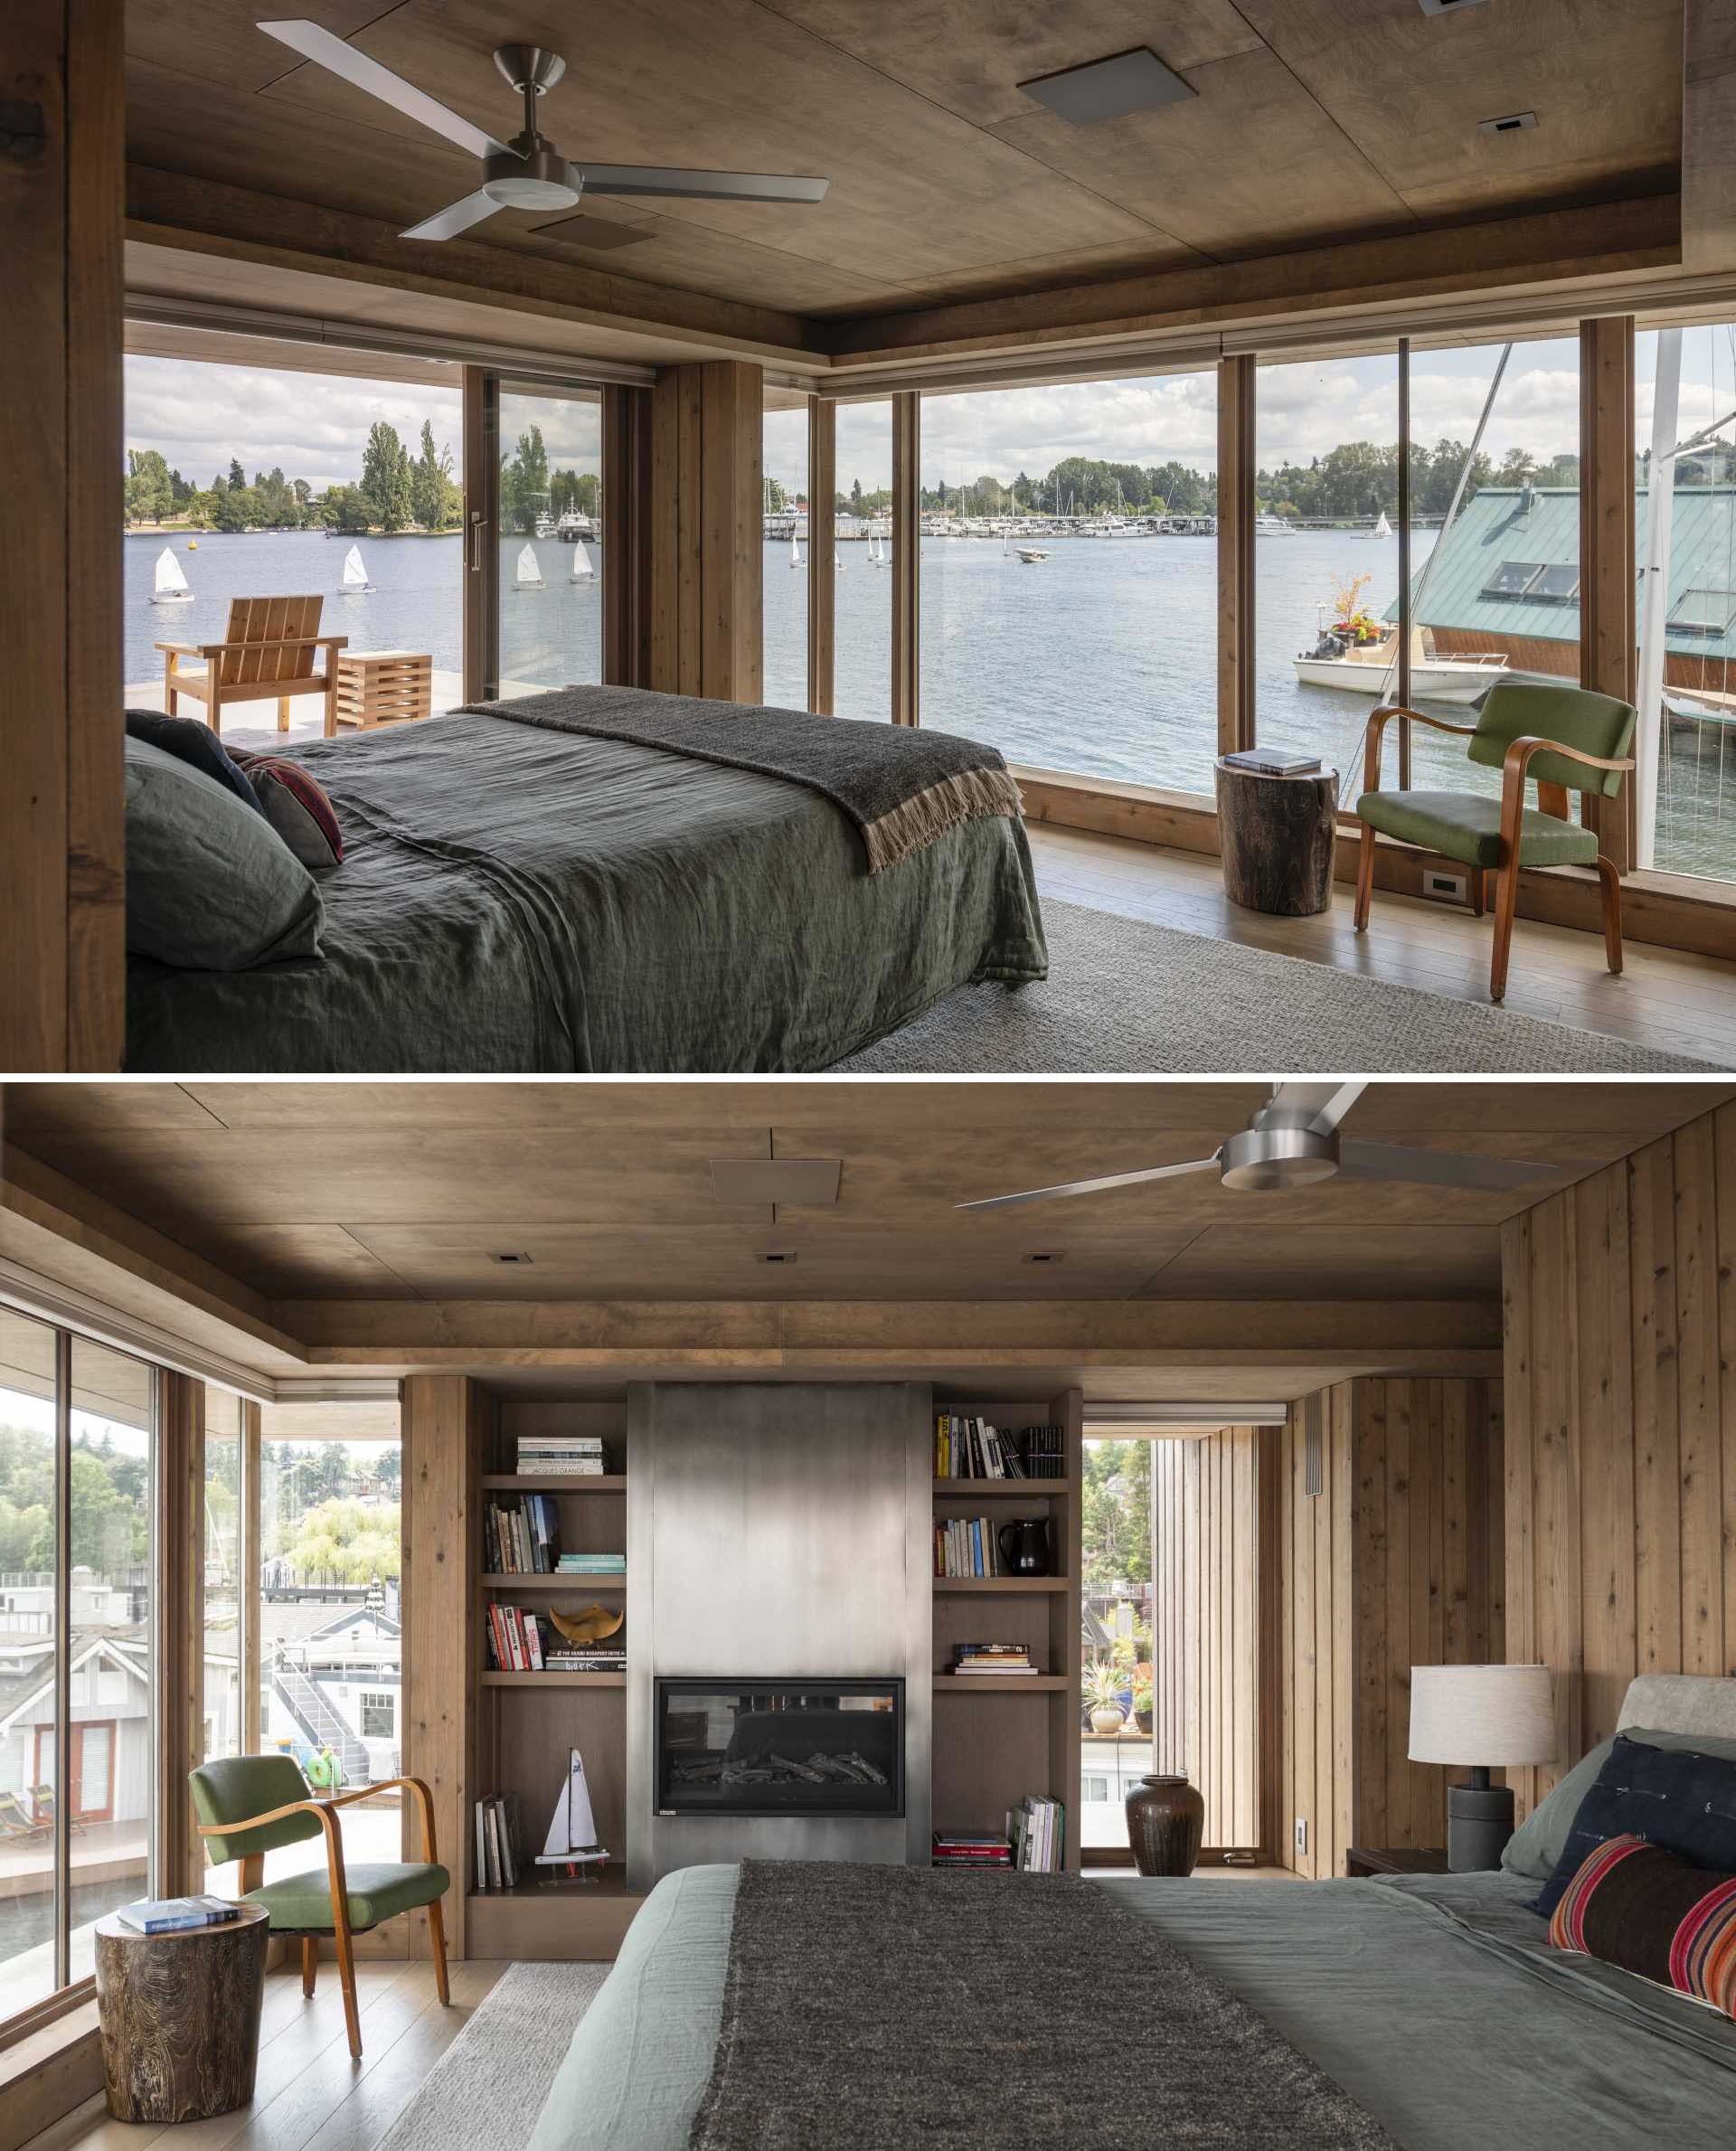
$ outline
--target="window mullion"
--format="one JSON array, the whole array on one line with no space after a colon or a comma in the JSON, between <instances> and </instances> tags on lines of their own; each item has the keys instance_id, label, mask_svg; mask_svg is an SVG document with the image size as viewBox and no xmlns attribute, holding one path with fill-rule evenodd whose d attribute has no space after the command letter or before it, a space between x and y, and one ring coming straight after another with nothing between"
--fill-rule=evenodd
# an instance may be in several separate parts
<instances>
[{"instance_id":1,"label":"window mullion","mask_svg":"<svg viewBox=\"0 0 1736 2151\"><path fill-rule=\"evenodd\" d=\"M71 1957L71 1881L70 1877L71 1722L71 1427L72 1388L72 1338L69 1331L55 1331L55 1506L54 1652L55 1684L53 1824L54 1899L55 1904L54 1986L57 1991L69 1985Z\"/></svg>"}]
</instances>

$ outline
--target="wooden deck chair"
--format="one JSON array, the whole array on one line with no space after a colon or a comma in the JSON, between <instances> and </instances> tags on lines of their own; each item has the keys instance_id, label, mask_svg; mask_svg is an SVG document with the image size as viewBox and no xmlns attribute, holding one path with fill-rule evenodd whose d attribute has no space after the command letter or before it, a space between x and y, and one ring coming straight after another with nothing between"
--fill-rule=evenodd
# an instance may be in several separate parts
<instances>
[{"instance_id":1,"label":"wooden deck chair","mask_svg":"<svg viewBox=\"0 0 1736 2151\"><path fill-rule=\"evenodd\" d=\"M419 1778L398 1778L341 1794L313 1797L293 1758L276 1754L212 1759L191 1771L189 1779L201 1836L207 1840L215 1863L241 1860L242 1901L262 1905L270 1914L270 1932L301 1937L304 1995L315 1992L319 1939L331 1934L335 1943L351 2053L359 2060L362 2049L354 1975L353 1936L400 1913L425 1907L439 1999L446 2006L449 1992L440 1901L451 1884L448 1871L438 1863L430 1793ZM420 1863L371 1863L345 1869L338 1809L392 1786L412 1792L420 1806L423 1857ZM265 1883L263 1856L269 1849L324 1835L326 1865Z\"/></svg>"},{"instance_id":2,"label":"wooden deck chair","mask_svg":"<svg viewBox=\"0 0 1736 2151\"><path fill-rule=\"evenodd\" d=\"M211 730L221 734L221 711L225 703L276 698L278 731L288 730L290 698L316 693L326 697L324 736L336 734L337 652L347 646L347 637L318 635L324 597L312 596L231 599L227 635L223 642L205 646L160 641L155 646L165 655L165 710L178 715L178 699L184 694L204 703ZM181 669L182 659L203 657L205 670L188 674ZM326 652L324 672L315 672L316 654Z\"/></svg>"},{"instance_id":3,"label":"wooden deck chair","mask_svg":"<svg viewBox=\"0 0 1736 2151\"><path fill-rule=\"evenodd\" d=\"M42 1784L27 1788L41 1828L52 1831L55 1819L55 1797L52 1786ZM81 1835L86 1826L74 1815L69 1818L70 1832Z\"/></svg>"},{"instance_id":4,"label":"wooden deck chair","mask_svg":"<svg viewBox=\"0 0 1736 2151\"><path fill-rule=\"evenodd\" d=\"M0 1838L28 1838L52 1833L52 1824L33 1818L16 1794L8 1791L0 1791Z\"/></svg>"}]
</instances>

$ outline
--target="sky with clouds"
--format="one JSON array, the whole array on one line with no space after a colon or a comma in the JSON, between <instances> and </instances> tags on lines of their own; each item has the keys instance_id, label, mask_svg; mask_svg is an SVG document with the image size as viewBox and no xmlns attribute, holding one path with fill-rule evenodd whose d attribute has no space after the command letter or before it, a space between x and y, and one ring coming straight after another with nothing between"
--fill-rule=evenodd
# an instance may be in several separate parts
<instances>
[{"instance_id":1,"label":"sky with clouds","mask_svg":"<svg viewBox=\"0 0 1736 2151\"><path fill-rule=\"evenodd\" d=\"M238 455L250 475L276 467L316 486L356 479L369 426L385 418L413 448L425 417L460 460L460 410L456 389L131 356L126 363L127 447L159 448L171 465L203 486ZM1174 459L1203 469L1215 466L1215 383L1211 374L1184 374L929 397L923 405L921 467L924 484L1043 474L1071 455L1152 466ZM1397 439L1395 360L1378 356L1261 366L1258 385L1259 462L1265 467L1312 458L1345 441ZM1516 344L1484 442L1496 462L1512 448L1525 447L1541 460L1578 449L1579 373L1576 338ZM1471 439L1501 347L1417 353L1411 373L1413 438ZM597 468L600 415L595 401L504 396L501 435L508 447L526 424L540 424L553 465ZM1684 335L1680 433L1684 435L1736 406L1731 329L1694 328ZM836 431L839 485L891 486L890 404L842 405ZM805 420L797 412L768 414L766 467L788 486L806 483ZM1655 335L1642 335L1637 357L1637 440L1649 441Z\"/></svg>"}]
</instances>

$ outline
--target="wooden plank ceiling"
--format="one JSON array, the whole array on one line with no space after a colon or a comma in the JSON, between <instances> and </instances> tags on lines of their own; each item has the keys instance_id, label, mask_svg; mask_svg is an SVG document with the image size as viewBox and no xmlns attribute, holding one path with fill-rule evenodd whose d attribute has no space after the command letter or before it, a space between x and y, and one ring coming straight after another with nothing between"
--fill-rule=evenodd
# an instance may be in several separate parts
<instances>
[{"instance_id":1,"label":"wooden plank ceiling","mask_svg":"<svg viewBox=\"0 0 1736 2151\"><path fill-rule=\"evenodd\" d=\"M1376 1084L1352 1110L1346 1132L1387 1141L1540 1159L1561 1176L1505 1194L1344 1179L1281 1195L1236 1194L1207 1174L1010 1212L959 1215L953 1204L984 1195L1209 1155L1265 1095L1258 1083L868 1084L750 1081L728 1083L9 1085L4 1101L7 1141L272 1300L892 1301L1487 1299L1499 1296L1499 1224L1547 1193L1628 1153L1732 1095L1728 1084ZM710 1159L840 1158L837 1206L806 1210L725 1207L712 1195Z\"/></svg>"},{"instance_id":2,"label":"wooden plank ceiling","mask_svg":"<svg viewBox=\"0 0 1736 2151\"><path fill-rule=\"evenodd\" d=\"M501 137L518 126L516 100L491 63L492 48L509 36L559 50L569 71L544 104L543 128L567 156L597 161L825 172L834 185L817 210L737 203L588 202L577 220L503 212L469 239L810 316L873 316L952 299L1235 259L1547 206L1672 190L1681 164L1683 0L1489 0L1458 15L1425 16L1415 0L646 0L609 7L568 1L297 0L311 17ZM476 184L468 156L260 34L244 0L127 0L128 137L134 163L410 224ZM1197 91L1194 100L1080 130L1052 116L1015 85L1144 43ZM1478 121L1534 109L1536 129L1490 138Z\"/></svg>"}]
</instances>

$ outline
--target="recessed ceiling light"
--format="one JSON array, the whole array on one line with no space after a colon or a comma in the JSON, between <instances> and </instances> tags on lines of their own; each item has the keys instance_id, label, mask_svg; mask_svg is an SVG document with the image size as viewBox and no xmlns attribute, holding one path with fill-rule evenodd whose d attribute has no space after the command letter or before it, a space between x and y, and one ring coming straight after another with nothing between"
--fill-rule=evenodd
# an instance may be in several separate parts
<instances>
[{"instance_id":1,"label":"recessed ceiling light","mask_svg":"<svg viewBox=\"0 0 1736 2151\"><path fill-rule=\"evenodd\" d=\"M509 1266L529 1266L533 1259L529 1252L494 1252L489 1259L496 1264Z\"/></svg>"},{"instance_id":2,"label":"recessed ceiling light","mask_svg":"<svg viewBox=\"0 0 1736 2151\"><path fill-rule=\"evenodd\" d=\"M1485 0L1418 0L1423 13L1431 15L1442 15L1465 12L1470 7L1485 4Z\"/></svg>"},{"instance_id":3,"label":"recessed ceiling light","mask_svg":"<svg viewBox=\"0 0 1736 2151\"><path fill-rule=\"evenodd\" d=\"M1537 125L1536 116L1532 110L1485 120L1478 123L1478 131L1490 136L1501 135L1534 128Z\"/></svg>"},{"instance_id":4,"label":"recessed ceiling light","mask_svg":"<svg viewBox=\"0 0 1736 2151\"><path fill-rule=\"evenodd\" d=\"M1148 49L1142 47L1090 63L1020 83L1017 88L1071 124L1083 127L1189 99L1198 94Z\"/></svg>"}]
</instances>

